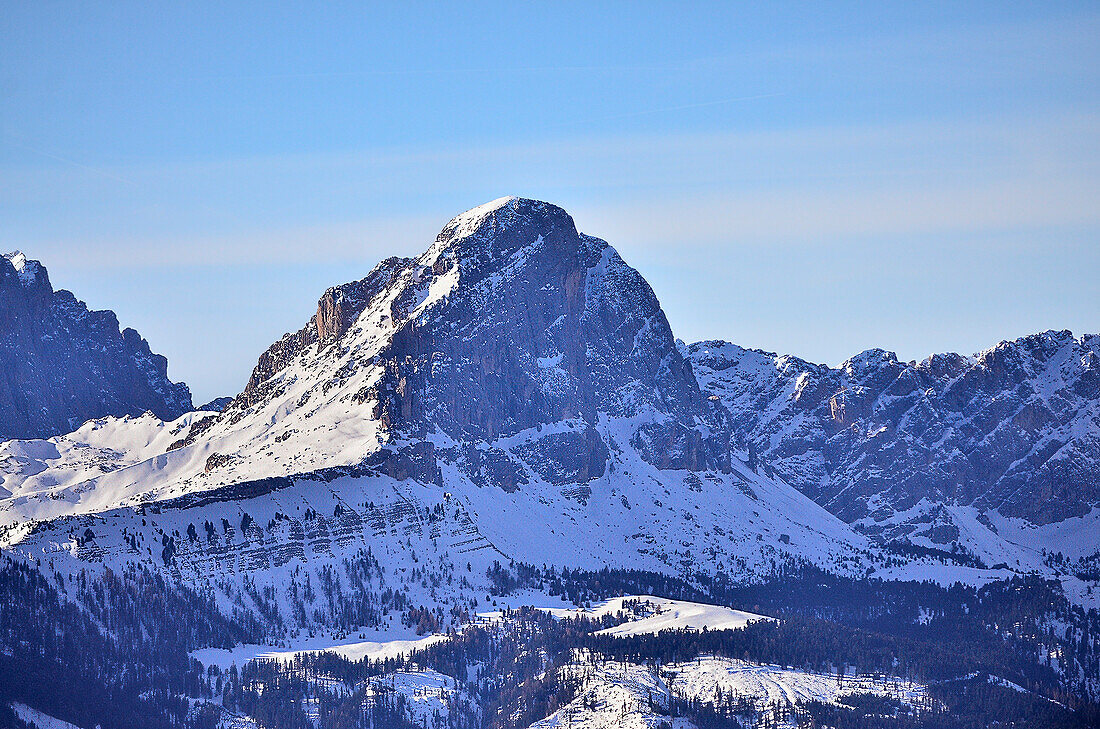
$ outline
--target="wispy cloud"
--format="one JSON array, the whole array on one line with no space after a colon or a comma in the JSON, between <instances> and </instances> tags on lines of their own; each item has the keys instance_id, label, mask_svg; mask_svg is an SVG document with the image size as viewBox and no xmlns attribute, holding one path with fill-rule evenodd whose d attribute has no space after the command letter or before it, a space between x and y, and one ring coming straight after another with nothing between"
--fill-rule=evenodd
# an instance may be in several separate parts
<instances>
[{"instance_id":1,"label":"wispy cloud","mask_svg":"<svg viewBox=\"0 0 1100 729\"><path fill-rule=\"evenodd\" d=\"M989 119L947 124L925 123L758 132L575 138L537 144L493 145L461 150L397 150L216 160L195 163L107 168L108 176L134 183L88 185L89 170L70 167L0 171L0 209L8 223L5 245L27 247L45 257L58 256L74 267L132 267L225 264L253 261L290 262L306 254L317 261L368 260L422 250L451 214L505 193L549 198L572 210L583 228L627 249L728 245L813 244L826 237L879 236L887 244L892 236L1054 226L1100 226L1100 116L1076 113L1035 120ZM55 211L48 219L30 220L46 210Z\"/></svg>"}]
</instances>

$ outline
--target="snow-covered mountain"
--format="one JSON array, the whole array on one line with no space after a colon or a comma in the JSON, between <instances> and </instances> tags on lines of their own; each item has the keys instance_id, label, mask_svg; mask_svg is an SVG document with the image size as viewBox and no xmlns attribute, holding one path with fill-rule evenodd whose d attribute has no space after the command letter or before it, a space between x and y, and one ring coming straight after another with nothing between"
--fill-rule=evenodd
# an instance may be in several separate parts
<instances>
[{"instance_id":1,"label":"snow-covered mountain","mask_svg":"<svg viewBox=\"0 0 1100 729\"><path fill-rule=\"evenodd\" d=\"M263 353L245 390L219 413L194 413L161 425L140 418L92 423L68 437L6 443L0 514L6 544L31 554L75 555L84 560L163 562L196 580L253 571L258 579L283 580L282 567L303 559L315 570L372 546L400 565L421 558L483 562L497 560L591 568L613 565L671 573L732 571L749 577L805 561L842 572L862 572L869 541L781 480L755 472L729 453L728 417L718 401L704 396L649 285L606 242L579 233L561 208L534 200L503 198L455 217L420 258L384 260L364 279L325 291L314 318ZM102 451L108 441L128 444L117 457Z\"/></svg>"},{"instance_id":2,"label":"snow-covered mountain","mask_svg":"<svg viewBox=\"0 0 1100 729\"><path fill-rule=\"evenodd\" d=\"M987 567L1043 568L1047 552L1086 561L1097 548L1100 456L1097 338L1050 332L1000 345L977 356L938 355L920 363L901 363L890 353L871 349L835 369L718 342L678 345L650 286L606 242L577 232L571 217L555 205L504 197L453 218L419 258L388 258L362 279L324 291L313 318L263 352L244 391L218 412L193 413L167 424L150 418L97 421L66 437L4 444L0 521L11 544L25 537L32 521L91 514L128 523L133 508L148 504L218 510L216 521L238 522L248 500L255 513L291 514L272 503L289 498L303 514L335 509L371 521L357 501L378 507L396 494L413 509L454 506L456 540L490 544L495 555L535 563L633 566L656 570L717 569L732 562L756 574L792 558L842 570L868 569L867 550L873 543L899 542L968 554ZM302 521L288 532L301 542L311 529ZM200 571L210 564L196 546L193 559ZM186 545L173 551L179 561L189 559ZM286 553L308 553L303 541Z\"/></svg>"},{"instance_id":3,"label":"snow-covered mountain","mask_svg":"<svg viewBox=\"0 0 1100 729\"><path fill-rule=\"evenodd\" d=\"M1009 718L1071 711L1050 698L1095 696L1096 568L1100 531L1097 491L1097 338L1051 333L1003 344L976 357L938 356L916 365L875 349L833 369L718 342L678 344L650 286L604 241L579 233L565 210L533 199L502 198L455 217L420 257L386 259L360 280L325 290L313 318L263 352L243 392L200 408L97 417L60 436L0 440L0 667L40 667L39 645L63 673L87 647L54 640L61 625L105 646L78 691L125 676L138 708L188 715L199 726L342 726L337 715L371 716L372 726L470 725L471 717L508 717L486 726L713 726L713 716L737 716L738 726L797 726L814 713L966 714L968 691L997 692ZM89 722L99 714L57 699L32 681L13 693L15 713ZM18 286L49 288L42 268L12 261Z\"/></svg>"},{"instance_id":4,"label":"snow-covered mountain","mask_svg":"<svg viewBox=\"0 0 1100 729\"><path fill-rule=\"evenodd\" d=\"M363 279L324 291L313 318L263 352L245 390L218 411L192 413L169 423L150 417L100 420L48 441L10 441L0 452L0 519L9 545L26 538L68 545L69 523L62 539L31 522L84 515L83 520L117 521L128 536L97 528L97 551L127 550L135 508L157 502L161 516L142 519L151 540L198 523L238 523L245 512L290 518L285 555L310 554L304 516L335 511L378 526L390 518L423 533L422 508L452 515L429 531L483 546L499 558L572 566L615 565L665 571L738 567L757 575L796 559L843 571L870 569L872 545L899 541L976 558L973 566L1046 569L1048 554L1060 553L1086 570L1100 534L1100 401L1096 338L1052 332L1002 344L975 357L938 355L920 363L901 363L890 353L871 349L835 369L718 342L678 345L650 286L606 242L578 232L566 211L544 202L504 197L453 218L421 257L385 259ZM201 540L173 548L173 558L202 572L212 567ZM345 527L347 544L365 544L367 528ZM239 556L224 529L219 550Z\"/></svg>"},{"instance_id":5,"label":"snow-covered mountain","mask_svg":"<svg viewBox=\"0 0 1100 729\"><path fill-rule=\"evenodd\" d=\"M608 443L596 430L601 418L630 419L635 427L627 434L650 464L660 468L728 470L727 438L720 431L715 409L704 399L649 285L603 241L577 233L571 218L561 208L530 200L503 198L452 219L426 253L416 259L388 259L365 279L326 291L312 321L268 350L224 420L237 423L277 405L287 412L309 412L336 402L371 425L381 440L440 432L455 441L488 443L519 435L550 480L586 482L603 474ZM499 485L510 488L523 469L506 458L485 473ZM551 424L568 424L554 433L529 432ZM303 357L313 355L307 371L302 370Z\"/></svg>"},{"instance_id":6,"label":"snow-covered mountain","mask_svg":"<svg viewBox=\"0 0 1100 729\"><path fill-rule=\"evenodd\" d=\"M111 311L91 311L68 290L53 291L45 266L19 252L0 255L0 439L46 437L69 432L87 420L107 416L139 415L147 410L164 419L173 419L191 409L191 395L185 384L171 382L167 376L167 359L150 351L149 344L133 329L120 330L118 320Z\"/></svg>"},{"instance_id":7,"label":"snow-covered mountain","mask_svg":"<svg viewBox=\"0 0 1100 729\"><path fill-rule=\"evenodd\" d=\"M719 396L729 412L734 446L841 518L870 535L942 548L962 545L994 563L1001 560L998 545L1035 542L1035 534L1050 534L1049 551L1096 552L1100 541L1100 337L1051 331L1000 344L976 355L940 354L918 362L899 362L894 353L869 349L835 368L715 341L699 342L686 348L704 391Z\"/></svg>"}]
</instances>

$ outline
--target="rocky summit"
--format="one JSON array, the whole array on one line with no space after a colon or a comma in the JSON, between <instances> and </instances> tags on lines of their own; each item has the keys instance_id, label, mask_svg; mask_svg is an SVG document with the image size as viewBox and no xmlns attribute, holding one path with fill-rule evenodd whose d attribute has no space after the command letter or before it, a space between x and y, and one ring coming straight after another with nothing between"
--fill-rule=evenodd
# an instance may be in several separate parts
<instances>
[{"instance_id":1,"label":"rocky summit","mask_svg":"<svg viewBox=\"0 0 1100 729\"><path fill-rule=\"evenodd\" d=\"M87 420L107 416L139 415L148 410L163 419L173 419L192 408L190 393L186 385L168 380L166 358L151 351L147 342L133 328L120 329L116 315L110 311L91 311L68 290L53 291L45 266L19 252L0 255L0 440L15 438L42 438L69 432Z\"/></svg>"},{"instance_id":2,"label":"rocky summit","mask_svg":"<svg viewBox=\"0 0 1100 729\"><path fill-rule=\"evenodd\" d=\"M288 384L314 381L289 408L317 407L322 398L349 402L359 417L377 424L380 442L424 436L438 429L457 443L489 442L553 424L568 423L568 430L530 437L523 451L538 455L536 467L555 483L602 476L610 446L598 427L602 419L630 419L635 425L628 438L647 461L656 467L694 470L729 468L728 439L719 407L702 395L689 363L678 349L661 307L648 283L603 240L579 233L569 215L556 205L520 198L502 198L464 213L448 223L428 250L418 258L392 258L382 262L364 279L329 289L320 299L316 315L302 329L283 338L262 355L244 391L223 414L223 421L235 423L286 397ZM502 457L488 471L511 487L524 469ZM308 373L294 369L308 359Z\"/></svg>"}]
</instances>

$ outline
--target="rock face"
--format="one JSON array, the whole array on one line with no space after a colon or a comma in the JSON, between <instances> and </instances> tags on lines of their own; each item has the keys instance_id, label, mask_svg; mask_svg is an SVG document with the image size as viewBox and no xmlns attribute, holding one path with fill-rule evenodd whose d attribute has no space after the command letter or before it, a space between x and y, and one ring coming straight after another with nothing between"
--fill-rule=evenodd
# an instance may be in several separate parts
<instances>
[{"instance_id":1,"label":"rock face","mask_svg":"<svg viewBox=\"0 0 1100 729\"><path fill-rule=\"evenodd\" d=\"M139 415L148 410L163 419L174 419L191 408L191 397L187 386L167 379L167 359L151 351L146 341L133 329L121 329L113 311L91 311L68 290L53 291L45 267L17 252L0 256L0 440L15 438L41 438L69 432L87 420L107 416Z\"/></svg>"},{"instance_id":2,"label":"rock face","mask_svg":"<svg viewBox=\"0 0 1100 729\"><path fill-rule=\"evenodd\" d=\"M394 303L394 316L399 318L440 284L449 288L427 316L407 320L382 356L388 367L381 385L383 418L406 426L433 423L452 435L488 440L536 426L576 418L594 426L599 413L628 418L646 411L661 414L661 421L690 427L709 416L692 371L678 350L659 304L648 284L604 241L577 233L571 218L559 207L530 200L513 199L457 217L442 231L428 256L413 265L421 282Z\"/></svg>"},{"instance_id":3,"label":"rock face","mask_svg":"<svg viewBox=\"0 0 1100 729\"><path fill-rule=\"evenodd\" d=\"M935 505L963 505L1043 524L1083 515L1100 502L1100 337L1051 331L1000 344L971 358L954 354L935 355L921 362L899 362L894 354L880 350L865 351L835 369L721 342L699 342L688 347L691 360L704 389L719 396L730 412L734 444L838 516L870 531L885 530L885 536L920 535L939 545L949 543L957 532ZM899 522L898 513L915 510Z\"/></svg>"},{"instance_id":4,"label":"rock face","mask_svg":"<svg viewBox=\"0 0 1100 729\"><path fill-rule=\"evenodd\" d=\"M488 443L546 425L569 423L569 431L548 434L516 449L535 461L529 465L552 483L586 482L603 474L609 446L597 428L603 417L637 421L628 437L645 459L656 467L694 470L729 468L728 437L720 430L721 414L701 393L690 366L678 348L652 288L604 241L578 233L570 216L559 207L532 200L505 197L458 216L446 226L426 253L416 259L392 258L382 262L363 280L328 289L320 299L315 317L296 333L287 335L263 354L246 388L224 415L232 420L283 395L286 383L310 376L286 369L314 352L333 352L325 367L337 373L320 388L331 399L330 389L344 387L356 372L373 368L374 372L345 397L370 407L368 415L392 438L420 438L438 429L458 443ZM486 471L483 454L459 459L467 468L489 473L504 486L514 489L518 477L510 456L503 455Z\"/></svg>"}]
</instances>

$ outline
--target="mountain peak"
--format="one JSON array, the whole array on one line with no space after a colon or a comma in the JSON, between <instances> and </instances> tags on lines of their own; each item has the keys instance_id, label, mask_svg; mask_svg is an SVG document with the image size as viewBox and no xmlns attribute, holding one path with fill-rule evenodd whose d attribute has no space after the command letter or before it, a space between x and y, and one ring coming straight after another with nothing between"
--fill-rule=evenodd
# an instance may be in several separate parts
<instances>
[{"instance_id":1,"label":"mountain peak","mask_svg":"<svg viewBox=\"0 0 1100 729\"><path fill-rule=\"evenodd\" d=\"M149 409L162 418L173 419L193 407L187 385L168 380L166 358L151 351L147 342L134 329L121 329L116 315L110 311L92 311L70 291L52 289L46 268L20 251L0 254L0 370L7 376L0 384L0 440L11 438L46 437L70 431L87 420L108 415L138 415Z\"/></svg>"},{"instance_id":2,"label":"mountain peak","mask_svg":"<svg viewBox=\"0 0 1100 729\"><path fill-rule=\"evenodd\" d=\"M29 286L35 283L38 278L40 271L45 270L37 260L29 259L22 251L16 250L11 252L2 254L2 257L7 260L15 271L21 283L25 286Z\"/></svg>"},{"instance_id":3,"label":"mountain peak","mask_svg":"<svg viewBox=\"0 0 1100 729\"><path fill-rule=\"evenodd\" d=\"M453 257L466 262L464 269L486 265L494 266L502 257L513 256L545 240L554 239L560 244L571 244L572 251L560 250L560 254L573 253L583 247L576 245L581 239L572 219L565 210L550 203L521 197L502 197L469 210L455 217L442 229L433 245L421 260L424 264L433 265L437 259Z\"/></svg>"},{"instance_id":4,"label":"mountain peak","mask_svg":"<svg viewBox=\"0 0 1100 729\"><path fill-rule=\"evenodd\" d=\"M308 444L315 464L342 465L358 461L385 444L437 437L446 442L527 444L528 458L543 462L549 453L584 454L578 463L559 465L561 473L584 473L586 478L603 473L610 442L627 443L658 468L728 468L728 451L717 413L701 392L650 286L604 241L578 232L571 217L557 205L529 199L506 196L453 217L425 253L414 259L386 259L364 279L326 290L311 323L274 344L261 358L245 390L222 415L220 429L247 429L261 443L273 422L288 440L318 428L354 422L360 431L354 444L320 453L315 441ZM513 487L504 472L517 472L498 463L501 482ZM299 410L308 421L290 425Z\"/></svg>"},{"instance_id":5,"label":"mountain peak","mask_svg":"<svg viewBox=\"0 0 1100 729\"><path fill-rule=\"evenodd\" d=\"M463 237L477 233L488 222L496 223L503 228L521 218L527 218L552 210L568 217L564 210L559 207L543 201L513 196L505 196L474 207L452 218L439 234L439 239L450 239Z\"/></svg>"},{"instance_id":6,"label":"mountain peak","mask_svg":"<svg viewBox=\"0 0 1100 729\"><path fill-rule=\"evenodd\" d=\"M520 199L514 196L504 196L472 208L456 216L445 226L444 230L453 226L457 229L474 229L488 217L503 209L514 207L514 202Z\"/></svg>"}]
</instances>

